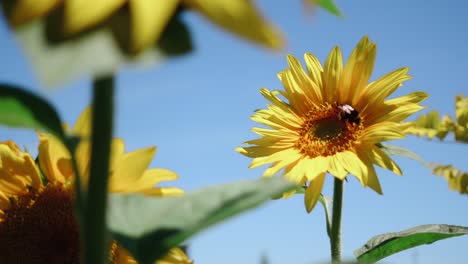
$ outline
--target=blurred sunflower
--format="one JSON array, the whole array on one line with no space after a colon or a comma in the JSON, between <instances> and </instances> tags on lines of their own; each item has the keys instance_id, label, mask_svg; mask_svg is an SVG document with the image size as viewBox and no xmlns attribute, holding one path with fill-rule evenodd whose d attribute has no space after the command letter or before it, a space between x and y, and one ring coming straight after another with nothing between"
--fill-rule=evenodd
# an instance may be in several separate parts
<instances>
[{"instance_id":1,"label":"blurred sunflower","mask_svg":"<svg viewBox=\"0 0 468 264\"><path fill-rule=\"evenodd\" d=\"M158 39L172 17L176 12L177 8L183 7L196 11L214 23L229 31L247 39L276 49L283 45L283 41L277 30L262 17L250 0L219 0L215 1L207 0L120 0L102 1L80 0L48 0L44 1L26 0L18 0L11 3L6 3L5 7L7 11L8 19L14 27L28 22L34 19L46 16L54 10L63 7L64 21L63 29L66 34L73 35L96 26L110 17L117 15L117 11L124 7L128 8L130 18L128 22L130 41L130 49L132 53L137 53L154 44Z\"/></svg>"},{"instance_id":2,"label":"blurred sunflower","mask_svg":"<svg viewBox=\"0 0 468 264\"><path fill-rule=\"evenodd\" d=\"M337 46L331 51L323 67L317 58L309 52L305 54L307 72L303 70L301 64L295 57L288 55L287 59L289 67L278 75L286 91L270 91L263 88L259 91L270 103L267 109L258 110L251 119L270 128L252 128L261 138L245 142L246 146L235 150L253 159L250 168L272 163L262 176L269 177L283 169L286 178L299 184L309 183L305 193L305 205L308 212L312 210L318 200L327 172L339 179L344 179L349 173L355 176L364 187L368 186L378 193L383 193L374 168L374 164L400 175L401 171L397 164L376 145L384 141L405 138L404 129L407 125L401 123L404 119L423 108L417 104L427 98L427 94L420 92L414 92L404 96L386 100L403 82L409 79L408 68L400 68L368 84L373 69L377 46L365 36L357 45L344 67L340 50Z\"/></svg>"},{"instance_id":3,"label":"blurred sunflower","mask_svg":"<svg viewBox=\"0 0 468 264\"><path fill-rule=\"evenodd\" d=\"M3 263L79 263L79 248L78 225L75 218L73 203L74 196L73 183L74 177L70 163L69 154L57 139L50 135L41 133L38 158L43 174L30 155L21 151L15 143L11 141L0 142L0 255ZM155 148L148 148L124 154L124 146L122 140L115 139L113 143L109 191L114 192L131 193L135 192L159 196L177 195L184 192L178 188L154 188L154 185L166 180L174 180L178 178L177 174L168 170L160 169L147 169L155 153ZM79 144L76 151L78 166L85 184L89 168L89 143L84 136L89 132L90 111L88 107L82 114L74 126L73 131L84 137L83 141ZM126 250L113 241L109 255L109 263L137 263ZM156 264L187 264L192 263L180 249L173 249L161 260L157 260Z\"/></svg>"}]
</instances>

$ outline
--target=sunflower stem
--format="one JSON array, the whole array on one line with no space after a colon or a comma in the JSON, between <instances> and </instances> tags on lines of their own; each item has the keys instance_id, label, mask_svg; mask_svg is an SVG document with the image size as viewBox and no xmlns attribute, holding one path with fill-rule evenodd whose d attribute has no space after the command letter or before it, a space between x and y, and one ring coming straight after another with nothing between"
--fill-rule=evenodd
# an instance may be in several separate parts
<instances>
[{"instance_id":1,"label":"sunflower stem","mask_svg":"<svg viewBox=\"0 0 468 264\"><path fill-rule=\"evenodd\" d=\"M114 79L111 75L97 78L93 80L93 95L92 108L91 157L90 172L86 205L85 224L85 264L106 263L108 251L108 240L106 228L106 209L107 199L108 177L113 123Z\"/></svg>"},{"instance_id":2,"label":"sunflower stem","mask_svg":"<svg viewBox=\"0 0 468 264\"><path fill-rule=\"evenodd\" d=\"M342 209L343 193L343 189L344 181L337 178L335 178L334 181L333 205L332 212L331 237L330 236L331 252L331 258L333 264L341 263L341 229Z\"/></svg>"},{"instance_id":3,"label":"sunflower stem","mask_svg":"<svg viewBox=\"0 0 468 264\"><path fill-rule=\"evenodd\" d=\"M71 153L72 160L72 164L75 175L74 189L75 195L75 210L78 223L79 236L80 248L85 248L85 234L84 230L85 222L85 203L86 199L84 196L81 180L81 176L78 167L76 159L75 152L76 146L71 147L69 142L69 149ZM80 250L80 260L84 260L84 252Z\"/></svg>"}]
</instances>

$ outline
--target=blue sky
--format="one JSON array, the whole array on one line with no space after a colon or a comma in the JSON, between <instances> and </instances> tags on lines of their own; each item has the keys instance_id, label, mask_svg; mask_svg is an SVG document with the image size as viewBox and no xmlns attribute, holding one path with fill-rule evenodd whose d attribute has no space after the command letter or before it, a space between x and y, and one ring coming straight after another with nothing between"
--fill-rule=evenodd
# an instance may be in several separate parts
<instances>
[{"instance_id":1,"label":"blue sky","mask_svg":"<svg viewBox=\"0 0 468 264\"><path fill-rule=\"evenodd\" d=\"M117 80L117 96L116 135L125 139L127 151L151 145L158 145L158 152L151 166L168 168L177 172L181 177L176 184L187 190L244 179L257 179L264 169L248 170L249 159L232 151L241 143L256 136L249 130L255 123L248 118L255 109L263 108L266 102L258 92L258 88L283 89L275 74L286 67L285 54L289 53L301 58L305 52L312 52L323 62L332 47L339 44L346 58L364 34L377 43L377 57L372 80L399 67L408 66L413 78L397 91L396 96L423 89L432 96L422 104L445 113L454 114L454 96L463 93L467 96L468 34L466 28L468 7L464 1L406 0L380 1L369 0L353 1L336 0L345 17L337 18L321 10L311 17L302 8L302 1L261 0L257 2L264 14L282 29L289 42L285 52L272 52L238 39L222 31L197 15L188 14L183 18L190 24L196 48L193 53L144 70L126 70L119 72ZM272 264L293 263L318 263L329 259L329 247L324 225L323 208L317 207L310 215L304 212L302 195L286 200L272 201L259 209L242 215L202 233L189 241L191 255L197 263L216 264L258 263L262 253L267 254ZM363 189L354 178L345 186L343 226L343 253L346 258L352 258L352 252L374 235L387 232L397 231L421 224L438 223L468 225L467 197L450 191L442 178L431 175L420 163L402 158L395 158L405 172L403 178L383 170L378 171L384 193L381 197L369 189ZM0 81L24 85L49 99L68 123L73 123L90 100L90 82L88 78L73 82L60 89L50 91L41 85L2 20L0 24ZM458 237L397 254L387 259L384 263L461 263L466 254L467 237ZM411 137L395 144L412 149L426 160L450 164L468 171L466 145L425 141ZM33 132L0 127L0 140L12 139L32 150L37 147L38 141ZM331 196L331 178L328 177L324 193Z\"/></svg>"}]
</instances>

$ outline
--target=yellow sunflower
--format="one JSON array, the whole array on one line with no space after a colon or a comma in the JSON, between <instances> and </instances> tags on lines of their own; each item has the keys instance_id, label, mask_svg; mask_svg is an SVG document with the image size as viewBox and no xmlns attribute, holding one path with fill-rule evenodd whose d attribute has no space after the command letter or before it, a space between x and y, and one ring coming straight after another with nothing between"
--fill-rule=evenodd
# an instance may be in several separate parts
<instances>
[{"instance_id":1,"label":"yellow sunflower","mask_svg":"<svg viewBox=\"0 0 468 264\"><path fill-rule=\"evenodd\" d=\"M374 168L374 164L400 175L401 171L397 164L376 145L384 141L404 138L404 119L423 108L418 103L427 98L427 94L420 92L414 92L404 96L386 100L405 81L411 78L408 74L408 68L401 68L387 74L368 84L373 69L376 52L376 46L365 35L355 48L344 67L340 49L336 47L331 51L323 67L317 58L309 53L304 54L307 72L302 68L301 64L295 57L288 55L287 59L289 68L278 74L286 91L271 91L263 88L259 91L270 103L266 109L258 110L251 119L270 128L252 128L261 138L245 142L246 146L235 149L240 153L252 158L250 169L271 163L262 176L269 177L284 169L285 177L294 182L303 184L309 182L305 195L305 203L307 211L311 211L319 197L327 172L340 179L344 179L349 174L354 175L364 187L368 186L378 193L383 193Z\"/></svg>"},{"instance_id":2,"label":"yellow sunflower","mask_svg":"<svg viewBox=\"0 0 468 264\"><path fill-rule=\"evenodd\" d=\"M97 25L116 13L121 7L128 6L130 14L130 35L131 51L137 52L151 46L159 37L179 6L183 6L196 11L211 21L227 30L247 39L276 49L283 45L282 39L275 28L265 21L250 0L219 0L215 1L209 0L111 0L103 1L81 0L45 0L41 1L31 0L16 0L14 4L8 3L7 10L9 15L8 19L14 25L20 25L36 18L45 16L55 9L63 5L65 22L64 27L65 32L72 34L78 33Z\"/></svg>"},{"instance_id":3,"label":"yellow sunflower","mask_svg":"<svg viewBox=\"0 0 468 264\"><path fill-rule=\"evenodd\" d=\"M116 193L132 193L137 192L152 195L167 196L178 195L183 193L182 189L169 187L159 188L153 187L162 181L175 180L179 177L177 174L167 169L155 168L147 169L151 162L156 152L156 147L150 147L141 149L128 153L124 153L124 144L122 139L112 139L110 163L109 191ZM41 168L47 176L65 183L67 179L73 179L73 172L70 154L63 144L54 135L43 133L39 133L40 144L39 147L39 161ZM80 137L80 142L77 147L75 153L78 169L85 185L88 181L90 165L90 156L91 146L89 138L91 134L91 107L87 107L81 114L71 130L72 134Z\"/></svg>"},{"instance_id":4,"label":"yellow sunflower","mask_svg":"<svg viewBox=\"0 0 468 264\"><path fill-rule=\"evenodd\" d=\"M57 139L50 135L41 133L38 159L42 169L43 175L30 155L21 151L13 141L0 142L0 254L2 263L79 263L79 248L78 225L75 217L73 203L73 181L74 177L70 163L69 155ZM177 174L168 170L160 169L146 169L155 153L155 148L148 148L124 154L122 140L114 140L111 166L109 191L116 192L130 193L135 192L158 196L177 195L184 192L178 188L155 188L154 185L162 181L177 179ZM85 183L89 167L89 143L85 137L77 148L78 166ZM109 255L110 264L137 263L126 250L113 241ZM181 249L174 248L162 259L155 262L157 264L188 264L192 263ZM72 129L80 135L85 135L89 129L90 110L88 107L82 114Z\"/></svg>"}]
</instances>

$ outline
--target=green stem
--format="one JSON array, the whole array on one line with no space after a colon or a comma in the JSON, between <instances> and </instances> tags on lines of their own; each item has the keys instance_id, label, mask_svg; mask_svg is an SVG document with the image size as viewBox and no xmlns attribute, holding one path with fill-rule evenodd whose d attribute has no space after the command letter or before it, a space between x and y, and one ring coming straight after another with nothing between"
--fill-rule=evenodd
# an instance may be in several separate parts
<instances>
[{"instance_id":1,"label":"green stem","mask_svg":"<svg viewBox=\"0 0 468 264\"><path fill-rule=\"evenodd\" d=\"M85 222L85 202L86 198L84 196L81 180L81 177L76 160L75 152L76 146L71 147L69 146L69 150L71 150L72 164L75 175L74 189L75 193L75 208L76 216L78 224L80 248L83 249L85 245L85 234L84 230ZM80 259L82 260L84 257L84 252L80 250Z\"/></svg>"},{"instance_id":2,"label":"green stem","mask_svg":"<svg viewBox=\"0 0 468 264\"><path fill-rule=\"evenodd\" d=\"M333 204L332 213L331 236L330 238L332 263L334 264L341 263L341 225L342 211L343 189L344 181L335 177L334 182Z\"/></svg>"},{"instance_id":3,"label":"green stem","mask_svg":"<svg viewBox=\"0 0 468 264\"><path fill-rule=\"evenodd\" d=\"M85 219L85 236L86 240L85 259L85 264L98 263L106 263L108 252L108 243L106 227L106 206L107 200L108 178L113 122L113 103L114 83L113 76L106 76L93 80L92 127L91 140L92 144L91 149L90 176L89 177Z\"/></svg>"}]
</instances>

